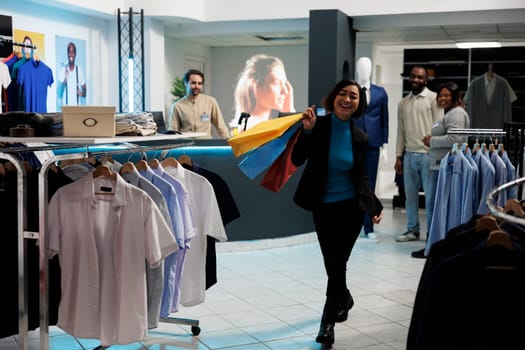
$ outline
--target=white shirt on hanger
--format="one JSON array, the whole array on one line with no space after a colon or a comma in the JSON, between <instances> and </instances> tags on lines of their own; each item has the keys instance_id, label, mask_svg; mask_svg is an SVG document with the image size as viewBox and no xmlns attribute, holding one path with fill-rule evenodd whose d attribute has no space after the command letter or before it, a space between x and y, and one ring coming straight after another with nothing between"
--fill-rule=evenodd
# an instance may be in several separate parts
<instances>
[{"instance_id":1,"label":"white shirt on hanger","mask_svg":"<svg viewBox=\"0 0 525 350\"><path fill-rule=\"evenodd\" d=\"M187 307L202 304L205 300L205 268L207 244L207 236L213 237L220 241L226 241L227 237L214 190L210 182L204 177L196 173L186 169L180 164L176 167L170 166L166 166L164 170L178 179L183 182L190 196L190 204L195 215L195 219L197 226L197 235L192 239L190 249L188 249L183 269L180 304Z\"/></svg>"},{"instance_id":2,"label":"white shirt on hanger","mask_svg":"<svg viewBox=\"0 0 525 350\"><path fill-rule=\"evenodd\" d=\"M57 326L75 337L100 339L102 345L135 343L146 336L148 330L145 261L152 267L158 266L164 257L178 250L178 245L169 227L157 206L146 192L125 182L119 175L115 181L103 176L95 178L90 173L81 179L60 188L51 198L48 209L48 253L50 258L58 253L62 269L61 282L62 293ZM94 194L108 189L114 194Z\"/></svg>"}]
</instances>

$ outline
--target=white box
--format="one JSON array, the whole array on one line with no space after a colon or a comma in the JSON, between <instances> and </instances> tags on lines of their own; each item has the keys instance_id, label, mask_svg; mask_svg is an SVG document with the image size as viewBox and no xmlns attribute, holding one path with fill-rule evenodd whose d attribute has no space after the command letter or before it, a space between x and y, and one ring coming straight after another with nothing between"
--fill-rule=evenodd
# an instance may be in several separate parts
<instances>
[{"instance_id":1,"label":"white box","mask_svg":"<svg viewBox=\"0 0 525 350\"><path fill-rule=\"evenodd\" d=\"M116 108L113 106L62 106L63 124L63 137L115 137L115 114Z\"/></svg>"}]
</instances>

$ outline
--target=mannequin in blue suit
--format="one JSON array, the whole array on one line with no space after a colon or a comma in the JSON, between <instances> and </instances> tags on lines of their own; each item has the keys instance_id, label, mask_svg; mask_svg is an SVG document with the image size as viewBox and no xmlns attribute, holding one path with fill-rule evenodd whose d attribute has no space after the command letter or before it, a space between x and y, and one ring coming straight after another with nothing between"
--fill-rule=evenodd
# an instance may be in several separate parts
<instances>
[{"instance_id":1,"label":"mannequin in blue suit","mask_svg":"<svg viewBox=\"0 0 525 350\"><path fill-rule=\"evenodd\" d=\"M375 189L377 176L379 159L380 153L384 145L388 143L388 128L389 124L388 103L388 97L384 88L371 83L372 63L370 58L366 57L362 57L357 60L356 69L357 81L361 87L366 87L366 92L368 105L362 118L354 123L368 135L369 149L366 158L366 171L371 189ZM365 214L364 229L365 237L369 238L373 240L378 240L377 236L373 231L373 224L370 217Z\"/></svg>"}]
</instances>

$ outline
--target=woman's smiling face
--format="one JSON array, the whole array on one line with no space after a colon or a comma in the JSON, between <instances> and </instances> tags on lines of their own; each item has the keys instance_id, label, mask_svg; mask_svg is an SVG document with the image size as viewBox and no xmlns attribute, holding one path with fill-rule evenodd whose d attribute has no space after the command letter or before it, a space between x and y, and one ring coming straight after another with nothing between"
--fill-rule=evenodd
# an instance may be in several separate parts
<instances>
[{"instance_id":1,"label":"woman's smiling face","mask_svg":"<svg viewBox=\"0 0 525 350\"><path fill-rule=\"evenodd\" d=\"M452 95L450 91L446 88L442 88L439 92L437 98L438 105L446 111L448 111L452 106Z\"/></svg>"},{"instance_id":2,"label":"woman's smiling face","mask_svg":"<svg viewBox=\"0 0 525 350\"><path fill-rule=\"evenodd\" d=\"M341 89L335 98L334 102L333 111L338 118L342 120L348 120L352 114L356 111L359 105L359 90L357 86L353 85L348 85Z\"/></svg>"}]
</instances>

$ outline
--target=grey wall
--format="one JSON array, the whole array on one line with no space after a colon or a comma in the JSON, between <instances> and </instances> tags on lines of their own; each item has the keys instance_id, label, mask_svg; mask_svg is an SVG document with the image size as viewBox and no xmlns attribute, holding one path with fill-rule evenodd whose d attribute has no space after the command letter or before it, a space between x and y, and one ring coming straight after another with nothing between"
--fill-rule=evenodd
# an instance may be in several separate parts
<instances>
[{"instance_id":1,"label":"grey wall","mask_svg":"<svg viewBox=\"0 0 525 350\"><path fill-rule=\"evenodd\" d=\"M342 79L353 79L355 67L355 47L356 35L353 29L353 20L341 11L337 10L311 10L310 15L309 40L309 55L310 61L309 65L308 100L309 105L313 104L320 105L322 100L336 82Z\"/></svg>"}]
</instances>

